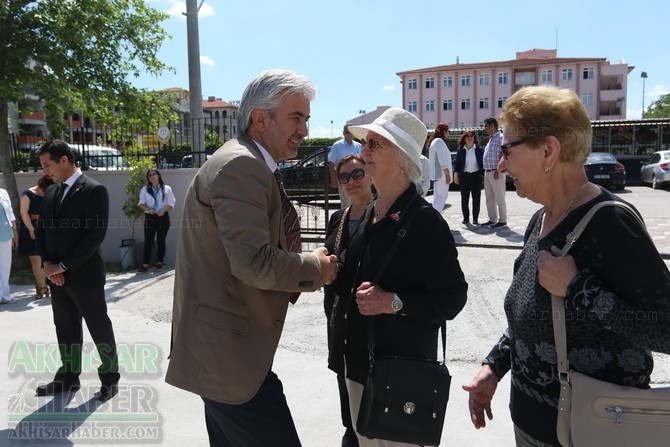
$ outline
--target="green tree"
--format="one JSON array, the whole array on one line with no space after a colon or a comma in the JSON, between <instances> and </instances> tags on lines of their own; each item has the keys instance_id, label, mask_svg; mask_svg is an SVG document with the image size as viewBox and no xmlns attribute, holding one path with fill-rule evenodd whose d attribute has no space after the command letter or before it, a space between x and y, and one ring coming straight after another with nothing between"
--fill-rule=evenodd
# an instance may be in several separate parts
<instances>
[{"instance_id":1,"label":"green tree","mask_svg":"<svg viewBox=\"0 0 670 447\"><path fill-rule=\"evenodd\" d=\"M150 93L132 87L131 79L147 72L157 76L170 68L155 57L164 39L169 37L160 24L168 15L147 6L145 0L3 0L0 4L0 99L0 122L8 123L9 103L20 104L28 90L43 100L49 128L53 136L64 129L62 119L65 113L81 112L100 120L112 119L110 112L116 107L126 105L126 113L148 108L146 103L138 104L138 99ZM13 206L18 209L18 193L12 169L7 125L0 125L0 169L4 174L7 188L12 198Z\"/></svg>"},{"instance_id":2,"label":"green tree","mask_svg":"<svg viewBox=\"0 0 670 447\"><path fill-rule=\"evenodd\" d=\"M670 118L670 93L663 95L649 105L648 109L644 111L643 118Z\"/></svg>"}]
</instances>

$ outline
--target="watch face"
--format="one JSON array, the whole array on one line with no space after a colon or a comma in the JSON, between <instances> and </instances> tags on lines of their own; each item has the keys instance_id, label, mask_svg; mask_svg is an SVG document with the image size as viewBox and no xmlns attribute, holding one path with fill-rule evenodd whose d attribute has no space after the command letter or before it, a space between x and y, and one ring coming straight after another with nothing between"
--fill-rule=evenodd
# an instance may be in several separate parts
<instances>
[{"instance_id":1,"label":"watch face","mask_svg":"<svg viewBox=\"0 0 670 447\"><path fill-rule=\"evenodd\" d=\"M398 311L402 309L403 305L403 302L397 297L395 297L391 303L392 308L394 311Z\"/></svg>"}]
</instances>

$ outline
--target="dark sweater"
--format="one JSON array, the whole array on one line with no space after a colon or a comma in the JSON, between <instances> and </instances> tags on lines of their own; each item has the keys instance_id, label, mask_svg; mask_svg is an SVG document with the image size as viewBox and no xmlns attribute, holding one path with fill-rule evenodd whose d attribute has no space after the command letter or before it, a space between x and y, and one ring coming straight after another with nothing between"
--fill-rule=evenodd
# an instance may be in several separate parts
<instances>
[{"instance_id":1,"label":"dark sweater","mask_svg":"<svg viewBox=\"0 0 670 447\"><path fill-rule=\"evenodd\" d=\"M569 253L575 258L578 272L568 287L565 301L568 357L570 368L607 382L643 388L648 388L653 365L651 350L670 353L670 273L646 232L628 211L616 207L606 207L597 212ZM565 237L596 202L618 198L603 190L599 196L571 212L559 225L543 238L539 239L542 208L533 216L526 231L524 248L515 262L513 279L505 299L508 328L484 362L491 365L499 379L508 371L512 369L510 406L513 422L533 438L559 447L556 435L557 401L559 390L550 293L539 285L537 268L538 252L554 245L560 248L565 244Z\"/></svg>"},{"instance_id":2,"label":"dark sweater","mask_svg":"<svg viewBox=\"0 0 670 447\"><path fill-rule=\"evenodd\" d=\"M360 383L364 383L368 368L367 323L370 319L375 323L375 355L392 355L437 359L437 332L441 322L454 318L464 307L467 295L467 284L459 264L454 240L447 223L424 199L418 196L415 185L411 185L390 208L385 218L372 224L373 204L369 206L357 231L353 234L341 256L343 268L336 284L340 300L335 318L329 357L329 367L339 373L344 372L344 355L347 363L347 377ZM415 216L406 234L378 282L379 286L386 291L397 293L405 305L398 314L385 314L369 317L360 315L355 300L355 290L363 281L372 281L404 223L407 216L415 212Z\"/></svg>"}]
</instances>

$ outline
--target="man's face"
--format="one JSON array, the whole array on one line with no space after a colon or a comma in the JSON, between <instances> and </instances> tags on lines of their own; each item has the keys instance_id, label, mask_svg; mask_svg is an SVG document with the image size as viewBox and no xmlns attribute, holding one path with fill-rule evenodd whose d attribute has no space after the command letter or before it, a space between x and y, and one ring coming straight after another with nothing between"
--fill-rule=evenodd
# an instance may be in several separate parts
<instances>
[{"instance_id":1,"label":"man's face","mask_svg":"<svg viewBox=\"0 0 670 447\"><path fill-rule=\"evenodd\" d=\"M343 134L344 138L347 143L348 144L352 144L353 138L353 134L347 130L343 132Z\"/></svg>"},{"instance_id":2,"label":"man's face","mask_svg":"<svg viewBox=\"0 0 670 447\"><path fill-rule=\"evenodd\" d=\"M491 135L494 133L495 133L495 128L493 124L486 124L484 127L485 132L490 136Z\"/></svg>"},{"instance_id":3,"label":"man's face","mask_svg":"<svg viewBox=\"0 0 670 447\"><path fill-rule=\"evenodd\" d=\"M70 177L68 168L69 164L67 157L63 156L57 161L52 160L50 154L44 154L39 156L40 162L45 175L52 179L54 182L58 183L63 181Z\"/></svg>"},{"instance_id":4,"label":"man's face","mask_svg":"<svg viewBox=\"0 0 670 447\"><path fill-rule=\"evenodd\" d=\"M266 116L267 125L262 134L263 139L262 144L272 156L275 161L279 161L291 158L295 158L298 149L303 140L307 137L308 133L307 123L309 119L310 109L310 102L303 94L292 94L284 98L279 107L275 110L274 117Z\"/></svg>"}]
</instances>

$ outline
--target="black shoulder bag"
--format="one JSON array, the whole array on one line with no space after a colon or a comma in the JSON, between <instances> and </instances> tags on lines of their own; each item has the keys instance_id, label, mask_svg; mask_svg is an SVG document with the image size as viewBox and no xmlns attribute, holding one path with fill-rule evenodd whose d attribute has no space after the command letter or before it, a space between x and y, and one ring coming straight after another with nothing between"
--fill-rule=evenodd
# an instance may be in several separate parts
<instances>
[{"instance_id":1,"label":"black shoulder bag","mask_svg":"<svg viewBox=\"0 0 670 447\"><path fill-rule=\"evenodd\" d=\"M446 363L446 322L441 323L442 339L442 362L426 359L396 357L374 357L374 325L373 318L368 318L369 373L364 388L356 426L358 433L369 438L380 439L425 446L438 446L441 439L451 379ZM376 284L405 235L417 210L407 217L407 221L398 233L399 234L372 282Z\"/></svg>"}]
</instances>

